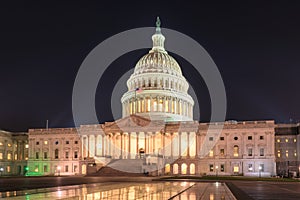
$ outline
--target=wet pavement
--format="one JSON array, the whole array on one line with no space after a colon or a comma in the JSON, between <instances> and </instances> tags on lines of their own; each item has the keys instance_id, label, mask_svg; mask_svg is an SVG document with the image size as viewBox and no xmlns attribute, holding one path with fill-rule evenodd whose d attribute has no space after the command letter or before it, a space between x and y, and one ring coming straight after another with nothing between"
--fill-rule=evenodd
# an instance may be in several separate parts
<instances>
[{"instance_id":1,"label":"wet pavement","mask_svg":"<svg viewBox=\"0 0 300 200\"><path fill-rule=\"evenodd\" d=\"M72 186L67 186L48 188L35 189L19 191L2 192L1 196L7 199L24 199L28 200L33 199L46 199L44 200L65 199L71 200L74 199L81 200L105 199L144 200L150 200L179 199L189 200L204 199L214 200L221 199L235 199L225 184L217 182L216 183L190 182L156 182L144 183L122 182L118 183L114 182L106 182L108 183L87 184Z\"/></svg>"},{"instance_id":2,"label":"wet pavement","mask_svg":"<svg viewBox=\"0 0 300 200\"><path fill-rule=\"evenodd\" d=\"M241 199L245 200L249 199L272 200L299 200L300 198L300 182L279 182L257 181L235 181L233 182L227 183L229 187L237 199Z\"/></svg>"}]
</instances>

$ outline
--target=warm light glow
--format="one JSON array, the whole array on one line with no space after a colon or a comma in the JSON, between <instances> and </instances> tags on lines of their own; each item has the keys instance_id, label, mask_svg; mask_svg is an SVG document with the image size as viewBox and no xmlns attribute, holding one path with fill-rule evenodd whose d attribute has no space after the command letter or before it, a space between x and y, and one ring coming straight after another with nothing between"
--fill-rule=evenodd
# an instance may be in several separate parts
<instances>
[{"instance_id":1,"label":"warm light glow","mask_svg":"<svg viewBox=\"0 0 300 200\"><path fill-rule=\"evenodd\" d=\"M187 164L183 163L181 166L181 174L187 174Z\"/></svg>"},{"instance_id":2,"label":"warm light glow","mask_svg":"<svg viewBox=\"0 0 300 200\"><path fill-rule=\"evenodd\" d=\"M239 167L238 166L234 166L234 171L233 169L234 173L238 173L239 171Z\"/></svg>"}]
</instances>

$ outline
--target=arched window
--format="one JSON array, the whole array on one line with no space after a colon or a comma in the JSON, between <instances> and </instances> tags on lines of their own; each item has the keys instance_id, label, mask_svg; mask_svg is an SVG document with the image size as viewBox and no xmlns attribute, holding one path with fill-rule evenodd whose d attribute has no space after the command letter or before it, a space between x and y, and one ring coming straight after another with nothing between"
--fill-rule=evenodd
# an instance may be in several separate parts
<instances>
[{"instance_id":1,"label":"arched window","mask_svg":"<svg viewBox=\"0 0 300 200\"><path fill-rule=\"evenodd\" d=\"M183 163L181 166L181 174L187 174L187 164Z\"/></svg>"},{"instance_id":2,"label":"arched window","mask_svg":"<svg viewBox=\"0 0 300 200\"><path fill-rule=\"evenodd\" d=\"M174 164L173 167L173 174L178 174L178 164Z\"/></svg>"},{"instance_id":3,"label":"arched window","mask_svg":"<svg viewBox=\"0 0 300 200\"><path fill-rule=\"evenodd\" d=\"M58 159L59 157L59 150L57 149L55 149L55 159Z\"/></svg>"},{"instance_id":4,"label":"arched window","mask_svg":"<svg viewBox=\"0 0 300 200\"><path fill-rule=\"evenodd\" d=\"M195 165L196 164L192 163L190 165L190 174L195 174Z\"/></svg>"},{"instance_id":5,"label":"arched window","mask_svg":"<svg viewBox=\"0 0 300 200\"><path fill-rule=\"evenodd\" d=\"M165 174L169 174L170 172L170 164L166 164L165 167Z\"/></svg>"},{"instance_id":6,"label":"arched window","mask_svg":"<svg viewBox=\"0 0 300 200\"><path fill-rule=\"evenodd\" d=\"M239 148L236 144L233 149L233 155L234 157L238 157L239 155Z\"/></svg>"}]
</instances>

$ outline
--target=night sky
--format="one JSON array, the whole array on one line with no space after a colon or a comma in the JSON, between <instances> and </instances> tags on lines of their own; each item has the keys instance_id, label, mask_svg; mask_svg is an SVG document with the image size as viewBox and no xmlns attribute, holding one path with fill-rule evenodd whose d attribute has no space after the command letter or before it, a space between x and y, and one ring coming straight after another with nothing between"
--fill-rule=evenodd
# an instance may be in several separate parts
<instances>
[{"instance_id":1,"label":"night sky","mask_svg":"<svg viewBox=\"0 0 300 200\"><path fill-rule=\"evenodd\" d=\"M84 59L92 49L110 36L129 29L141 27L149 27L155 25L156 16L160 16L163 27L179 31L193 38L206 49L218 67L223 78L227 94L227 120L254 120L273 119L277 122L298 122L300 118L300 53L300 4L290 2L273 3L273 1L260 1L240 4L227 1L220 3L194 3L183 1L144 1L130 2L126 1L106 3L99 1L52 1L48 3L37 1L20 1L6 5L1 2L0 11L0 68L1 72L0 85L0 129L11 131L26 131L30 128L36 128L45 127L48 118L50 127L70 127L74 126L72 114L72 89L77 72ZM141 56L148 52L148 49L141 49L122 56L109 66L105 78L101 79L96 96L96 109L102 116L98 118L101 123L113 120L110 108L110 99L113 87L121 76L134 66ZM178 60L184 75L196 91L200 104L202 122L210 119L210 101L206 85L190 64L178 55L171 54Z\"/></svg>"}]
</instances>

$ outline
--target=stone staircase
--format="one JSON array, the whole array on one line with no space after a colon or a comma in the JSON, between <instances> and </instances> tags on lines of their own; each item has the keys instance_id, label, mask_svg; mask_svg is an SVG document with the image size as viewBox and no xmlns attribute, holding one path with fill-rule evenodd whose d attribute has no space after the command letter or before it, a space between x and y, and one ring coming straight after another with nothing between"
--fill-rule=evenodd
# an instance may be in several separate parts
<instances>
[{"instance_id":1,"label":"stone staircase","mask_svg":"<svg viewBox=\"0 0 300 200\"><path fill-rule=\"evenodd\" d=\"M91 175L95 176L145 176L145 175L142 168L144 161L143 159L113 159L112 161L105 166L101 168L94 174Z\"/></svg>"}]
</instances>

